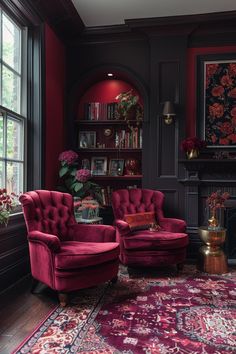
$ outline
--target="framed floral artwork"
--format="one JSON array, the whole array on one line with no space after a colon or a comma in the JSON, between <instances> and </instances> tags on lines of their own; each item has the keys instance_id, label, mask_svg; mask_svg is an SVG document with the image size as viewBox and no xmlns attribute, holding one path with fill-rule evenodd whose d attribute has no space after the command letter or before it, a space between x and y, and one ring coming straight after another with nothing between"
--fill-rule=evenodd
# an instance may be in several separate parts
<instances>
[{"instance_id":1,"label":"framed floral artwork","mask_svg":"<svg viewBox=\"0 0 236 354\"><path fill-rule=\"evenodd\" d=\"M236 147L236 53L231 54L227 54L199 56L197 63L197 90L198 94L197 107L197 116L199 131L199 135L206 141L207 147L228 147L226 148Z\"/></svg>"}]
</instances>

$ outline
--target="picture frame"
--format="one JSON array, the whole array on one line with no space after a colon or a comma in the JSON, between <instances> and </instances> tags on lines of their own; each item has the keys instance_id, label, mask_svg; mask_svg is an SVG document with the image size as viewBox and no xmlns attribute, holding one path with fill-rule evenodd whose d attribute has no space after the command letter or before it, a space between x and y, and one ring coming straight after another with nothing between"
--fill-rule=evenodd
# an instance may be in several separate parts
<instances>
[{"instance_id":1,"label":"picture frame","mask_svg":"<svg viewBox=\"0 0 236 354\"><path fill-rule=\"evenodd\" d=\"M79 148L96 148L96 131L79 131Z\"/></svg>"},{"instance_id":2,"label":"picture frame","mask_svg":"<svg viewBox=\"0 0 236 354\"><path fill-rule=\"evenodd\" d=\"M224 53L222 54L217 54L201 55L197 57L197 121L198 122L197 129L198 136L205 140L207 148L236 148L236 53Z\"/></svg>"},{"instance_id":3,"label":"picture frame","mask_svg":"<svg viewBox=\"0 0 236 354\"><path fill-rule=\"evenodd\" d=\"M122 176L124 171L124 159L110 159L109 166L109 175L114 176Z\"/></svg>"},{"instance_id":4,"label":"picture frame","mask_svg":"<svg viewBox=\"0 0 236 354\"><path fill-rule=\"evenodd\" d=\"M101 175L106 175L107 173L107 157L96 156L91 158L91 167L92 175L96 176Z\"/></svg>"}]
</instances>

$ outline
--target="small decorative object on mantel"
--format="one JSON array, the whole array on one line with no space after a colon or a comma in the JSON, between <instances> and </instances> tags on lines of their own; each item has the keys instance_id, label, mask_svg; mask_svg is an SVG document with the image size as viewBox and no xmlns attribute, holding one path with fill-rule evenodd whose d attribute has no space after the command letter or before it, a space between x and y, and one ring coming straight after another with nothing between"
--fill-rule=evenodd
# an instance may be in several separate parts
<instances>
[{"instance_id":1,"label":"small decorative object on mantel","mask_svg":"<svg viewBox=\"0 0 236 354\"><path fill-rule=\"evenodd\" d=\"M206 145L205 141L201 140L197 137L188 137L181 142L181 149L186 152L186 155L188 159L193 159L198 157L199 155L200 150L204 148Z\"/></svg>"},{"instance_id":2,"label":"small decorative object on mantel","mask_svg":"<svg viewBox=\"0 0 236 354\"><path fill-rule=\"evenodd\" d=\"M208 229L212 230L216 230L221 228L222 227L219 222L219 220L216 216L217 210L223 210L221 209L225 208L225 201L230 198L230 194L227 192L222 193L219 189L218 191L214 192L207 198L206 203L210 210L211 214L211 216L209 220L208 221Z\"/></svg>"},{"instance_id":3,"label":"small decorative object on mantel","mask_svg":"<svg viewBox=\"0 0 236 354\"><path fill-rule=\"evenodd\" d=\"M140 173L140 165L138 160L133 158L130 158L125 161L125 174L128 175L139 175Z\"/></svg>"},{"instance_id":4,"label":"small decorative object on mantel","mask_svg":"<svg viewBox=\"0 0 236 354\"><path fill-rule=\"evenodd\" d=\"M4 188L5 189L0 189L0 224L5 224L3 225L7 226L9 219L9 218L11 211L15 205L17 205L18 198L16 194L12 193L11 194L7 194L7 190Z\"/></svg>"},{"instance_id":5,"label":"small decorative object on mantel","mask_svg":"<svg viewBox=\"0 0 236 354\"><path fill-rule=\"evenodd\" d=\"M127 121L129 127L130 127L129 122L131 120L136 120L138 125L143 119L143 108L138 101L139 101L139 96L133 94L133 90L128 90L130 91L120 93L116 98L118 102L117 112L116 117L118 119L123 119Z\"/></svg>"}]
</instances>

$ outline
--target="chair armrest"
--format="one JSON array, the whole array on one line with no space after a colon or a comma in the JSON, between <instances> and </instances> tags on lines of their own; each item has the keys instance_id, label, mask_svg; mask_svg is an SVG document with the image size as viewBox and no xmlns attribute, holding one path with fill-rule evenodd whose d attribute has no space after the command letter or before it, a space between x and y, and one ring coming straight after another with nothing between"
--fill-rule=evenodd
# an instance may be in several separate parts
<instances>
[{"instance_id":1,"label":"chair armrest","mask_svg":"<svg viewBox=\"0 0 236 354\"><path fill-rule=\"evenodd\" d=\"M131 230L128 223L123 220L117 219L119 220L116 220L114 225L116 226L118 231L120 235L120 236L124 236L130 234L131 232Z\"/></svg>"},{"instance_id":2,"label":"chair armrest","mask_svg":"<svg viewBox=\"0 0 236 354\"><path fill-rule=\"evenodd\" d=\"M28 235L28 239L30 242L34 242L36 241L44 243L48 248L55 252L60 250L60 242L59 238L55 235L45 233L38 231L30 231Z\"/></svg>"},{"instance_id":3,"label":"chair armrest","mask_svg":"<svg viewBox=\"0 0 236 354\"><path fill-rule=\"evenodd\" d=\"M160 227L166 231L172 232L175 233L185 233L186 229L186 223L184 220L172 218L162 218L164 219L160 219L159 222Z\"/></svg>"},{"instance_id":4,"label":"chair armrest","mask_svg":"<svg viewBox=\"0 0 236 354\"><path fill-rule=\"evenodd\" d=\"M116 242L116 232L114 227L109 225L89 224L91 225L83 224L71 224L68 231L69 233L69 239L74 241L87 242Z\"/></svg>"}]
</instances>

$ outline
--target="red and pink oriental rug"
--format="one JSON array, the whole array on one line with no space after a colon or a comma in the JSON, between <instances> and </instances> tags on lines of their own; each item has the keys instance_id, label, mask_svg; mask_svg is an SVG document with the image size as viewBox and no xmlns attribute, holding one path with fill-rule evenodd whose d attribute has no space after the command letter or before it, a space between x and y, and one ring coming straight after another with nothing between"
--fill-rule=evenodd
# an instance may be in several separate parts
<instances>
[{"instance_id":1,"label":"red and pink oriental rug","mask_svg":"<svg viewBox=\"0 0 236 354\"><path fill-rule=\"evenodd\" d=\"M14 353L54 354L97 353L118 354L168 354L172 353L189 354L217 354L236 353L236 269L227 275L219 276L212 276L196 272L195 267L191 266L186 266L185 270L179 277L170 271L153 270L148 272L134 271L130 275L125 267L121 267L118 284L112 285L106 284L102 286L81 291L72 300L71 305L65 308L56 308L48 317L35 331Z\"/></svg>"}]
</instances>

